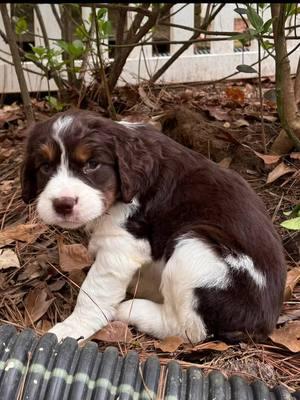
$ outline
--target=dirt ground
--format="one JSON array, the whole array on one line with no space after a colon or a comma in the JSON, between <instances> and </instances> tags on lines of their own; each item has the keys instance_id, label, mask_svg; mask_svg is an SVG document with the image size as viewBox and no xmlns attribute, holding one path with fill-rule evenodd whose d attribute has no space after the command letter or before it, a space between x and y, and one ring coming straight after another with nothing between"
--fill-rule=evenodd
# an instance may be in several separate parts
<instances>
[{"instance_id":1,"label":"dirt ground","mask_svg":"<svg viewBox=\"0 0 300 400\"><path fill-rule=\"evenodd\" d=\"M142 359L155 353L163 364L174 358L183 366L197 365L205 371L220 369L228 376L236 372L250 381L259 378L271 386L281 383L292 391L300 387L300 233L280 227L280 223L288 218L282 212L290 210L300 202L300 153L295 152L283 157L265 157L272 142L280 130L275 103L272 97L273 79L265 79L262 86L265 94L262 116L257 86L255 81L241 81L221 83L216 85L184 85L150 88L121 88L114 96L114 104L119 115L128 120L143 120L154 124L166 134L185 145L198 151L227 168L234 168L249 182L263 200L273 221L283 240L289 274L285 301L276 331L265 342L255 343L250 339L234 344L218 342L211 338L201 345L183 345L179 338L171 338L162 342L118 324L113 324L94 338L102 349L111 344L118 346L122 355L131 349L138 351ZM13 324L20 330L30 326L40 335L68 315L74 307L79 287L85 277L91 262L86 252L87 239L82 231L64 232L58 228L46 227L37 219L34 204L28 207L21 201L19 171L26 132L23 112L18 105L8 103L0 109L0 254L3 261L0 265L0 323ZM51 112L43 100L33 99L37 119L47 118ZM102 111L96 104L90 104L89 108ZM265 139L267 152L263 151Z\"/></svg>"}]
</instances>

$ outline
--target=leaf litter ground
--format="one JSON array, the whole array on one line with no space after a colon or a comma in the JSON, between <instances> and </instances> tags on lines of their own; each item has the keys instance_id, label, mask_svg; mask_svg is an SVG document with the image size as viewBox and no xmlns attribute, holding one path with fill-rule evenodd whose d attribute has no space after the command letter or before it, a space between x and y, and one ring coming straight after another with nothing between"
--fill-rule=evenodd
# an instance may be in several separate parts
<instances>
[{"instance_id":1,"label":"leaf litter ground","mask_svg":"<svg viewBox=\"0 0 300 400\"><path fill-rule=\"evenodd\" d=\"M137 350L142 360L155 353L164 365L171 359L176 359L183 367L197 365L206 372L219 368L225 375L238 374L250 381L258 378L270 385L282 384L291 390L300 389L300 234L296 231L289 231L280 227L280 223L286 219L282 212L290 210L300 202L299 174L300 154L296 152L283 158L265 153L262 145L262 127L257 85L253 80L212 85L182 85L152 88L148 87L139 88L129 87L119 89L114 98L114 104L120 116L130 121L146 121L153 124L175 140L200 152L226 168L235 169L245 178L262 198L275 225L281 235L284 244L289 272L284 304L277 327L268 340L255 343L250 338L238 341L234 344L216 341L212 338L201 344L184 344L179 337L170 337L161 342L116 321L95 335L94 340L98 342L100 351L110 344L116 344L123 355L131 349ZM50 327L70 314L75 304L79 288L85 277L91 261L86 249L88 240L82 231L67 232L55 227L47 227L38 220L34 206L25 207L20 197L19 171L25 137L24 115L19 107L14 104L0 109L0 270L0 323L11 324L20 329L31 327L39 334L46 332ZM268 149L280 130L275 103L265 97L263 111L264 130ZM50 112L43 101L33 100L37 119L46 119ZM275 84L269 78L263 82L263 91L269 94ZM101 111L95 104L90 104L90 108Z\"/></svg>"}]
</instances>

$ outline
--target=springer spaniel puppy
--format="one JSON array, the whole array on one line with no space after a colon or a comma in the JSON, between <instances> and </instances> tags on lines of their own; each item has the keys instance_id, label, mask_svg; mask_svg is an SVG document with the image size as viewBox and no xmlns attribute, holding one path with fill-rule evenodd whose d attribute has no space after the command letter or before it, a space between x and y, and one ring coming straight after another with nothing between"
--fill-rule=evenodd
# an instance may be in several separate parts
<instances>
[{"instance_id":1,"label":"springer spaniel puppy","mask_svg":"<svg viewBox=\"0 0 300 400\"><path fill-rule=\"evenodd\" d=\"M115 319L125 321L142 331L159 338L174 335L182 336L186 341L198 342L204 340L208 334L226 334L237 331L266 335L274 329L282 305L286 274L285 262L281 242L267 214L262 202L246 182L234 171L222 168L199 154L179 144L150 126L114 122L87 111L69 111L55 116L30 128L25 158L22 170L22 197L27 203L36 198L38 214L47 223L70 229L86 227L91 234L89 249L96 259L82 285L74 311L68 318L51 329L59 339L69 336L76 338L87 338ZM137 292L140 297L123 302L128 288L133 290L141 269L142 290Z\"/></svg>"}]
</instances>

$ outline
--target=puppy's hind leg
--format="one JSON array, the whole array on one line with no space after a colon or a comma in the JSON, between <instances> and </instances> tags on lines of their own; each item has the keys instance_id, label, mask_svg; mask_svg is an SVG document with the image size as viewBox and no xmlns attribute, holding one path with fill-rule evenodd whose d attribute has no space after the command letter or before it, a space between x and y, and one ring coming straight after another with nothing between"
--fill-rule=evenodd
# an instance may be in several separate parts
<instances>
[{"instance_id":1,"label":"puppy's hind leg","mask_svg":"<svg viewBox=\"0 0 300 400\"><path fill-rule=\"evenodd\" d=\"M135 326L140 330L156 337L161 338L168 336L182 336L186 341L190 341L196 343L205 339L206 335L206 328L201 316L195 311L197 300L194 293L194 289L203 285L220 285L225 282L227 271L226 267L207 245L197 239L190 238L181 240L176 246L172 255L165 267L163 271L161 289L164 301L162 305L147 300L137 299L131 300L120 304L117 311L116 318L123 321L126 321Z\"/></svg>"}]
</instances>

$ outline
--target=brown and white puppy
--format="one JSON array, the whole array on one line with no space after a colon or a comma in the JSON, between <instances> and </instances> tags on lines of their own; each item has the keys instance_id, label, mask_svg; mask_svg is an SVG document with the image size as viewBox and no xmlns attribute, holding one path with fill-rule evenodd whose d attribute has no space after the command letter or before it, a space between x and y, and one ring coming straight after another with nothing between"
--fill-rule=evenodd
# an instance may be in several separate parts
<instances>
[{"instance_id":1,"label":"brown and white puppy","mask_svg":"<svg viewBox=\"0 0 300 400\"><path fill-rule=\"evenodd\" d=\"M247 183L235 172L220 167L199 154L184 147L149 126L117 123L87 111L73 111L54 116L45 122L38 123L30 129L22 175L23 200L28 202L38 197L37 207L40 217L47 223L70 229L86 226L91 233L89 249L95 256L95 260L80 291L74 311L66 320L56 325L52 330L60 339L67 336L87 338L114 319L127 321L141 330L159 338L177 334L193 342L200 342L210 333L220 334L237 331L267 335L275 326L281 307L286 276L285 264L281 242L266 212L263 204ZM163 302L140 298L123 302L128 286L141 268L151 277L147 283L149 294L153 285Z\"/></svg>"}]
</instances>

